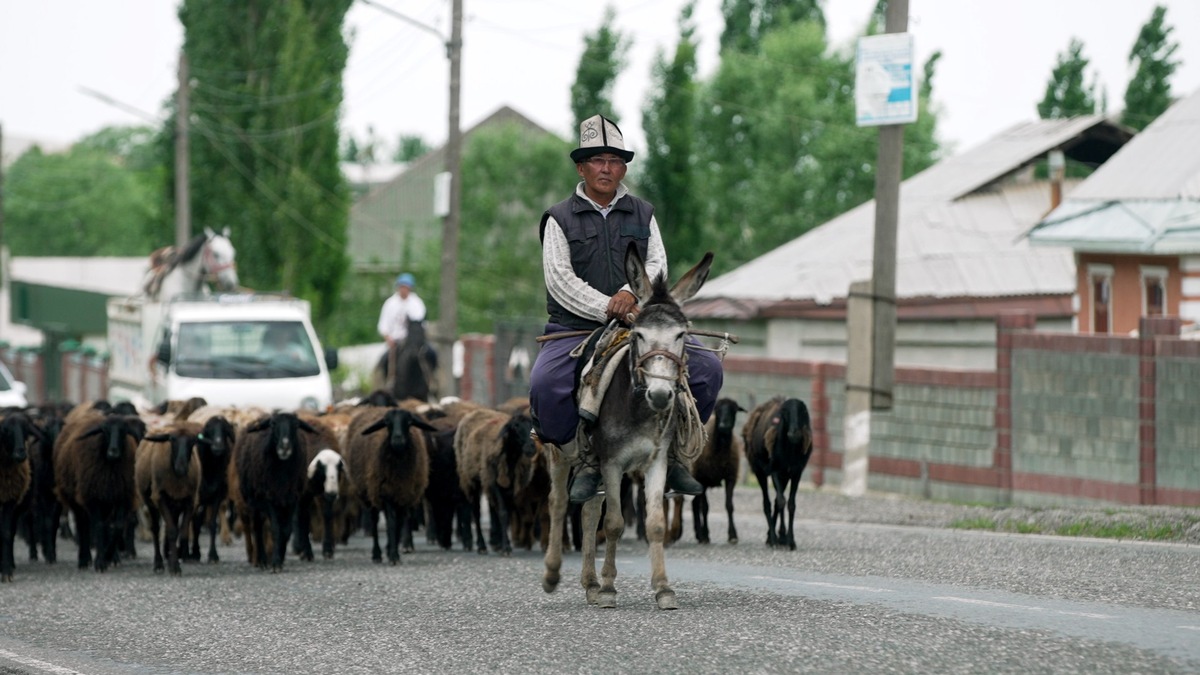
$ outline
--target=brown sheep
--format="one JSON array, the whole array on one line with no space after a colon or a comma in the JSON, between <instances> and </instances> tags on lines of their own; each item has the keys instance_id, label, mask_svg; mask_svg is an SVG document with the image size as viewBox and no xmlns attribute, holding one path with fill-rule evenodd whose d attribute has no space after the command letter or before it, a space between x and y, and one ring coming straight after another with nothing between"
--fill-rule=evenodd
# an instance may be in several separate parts
<instances>
[{"instance_id":1,"label":"brown sheep","mask_svg":"<svg viewBox=\"0 0 1200 675\"><path fill-rule=\"evenodd\" d=\"M18 515L28 507L29 501L28 496L32 480L31 464L29 460L29 445L46 441L45 436L25 412L11 411L4 414L0 422L0 583L12 582L15 568L14 546Z\"/></svg>"},{"instance_id":2,"label":"brown sheep","mask_svg":"<svg viewBox=\"0 0 1200 675\"><path fill-rule=\"evenodd\" d=\"M53 457L56 497L75 517L79 568L86 568L94 563L91 552L93 525L97 536L94 564L96 571L105 572L109 565L118 562L118 547L124 538L129 516L134 512L136 497L134 470L136 447L145 433L145 424L137 416L109 415L92 410L85 411L66 423L55 443Z\"/></svg>"},{"instance_id":3,"label":"brown sheep","mask_svg":"<svg viewBox=\"0 0 1200 675\"><path fill-rule=\"evenodd\" d=\"M154 544L154 572L162 572L164 568L164 548L168 571L174 576L181 574L180 550L187 547L188 527L194 513L202 475L200 459L195 448L203 427L193 422L176 422L165 429L145 436L137 449L135 465L135 482L138 494L149 513L151 530ZM165 521L165 542L160 539L161 531L160 520Z\"/></svg>"},{"instance_id":4,"label":"brown sheep","mask_svg":"<svg viewBox=\"0 0 1200 675\"><path fill-rule=\"evenodd\" d=\"M714 411L705 425L705 445L692 466L692 475L707 489L692 499L695 537L699 543L710 543L708 521L709 505L706 493L708 488L724 485L728 527L727 535L729 544L737 544L738 537L734 521L734 490L739 478L744 441L742 437L734 432L737 412L747 412L735 400L721 397L716 403Z\"/></svg>"},{"instance_id":5,"label":"brown sheep","mask_svg":"<svg viewBox=\"0 0 1200 675\"><path fill-rule=\"evenodd\" d=\"M532 435L532 420L528 414L508 415L493 409L480 409L468 413L461 421L454 439L455 455L461 487L470 505L476 536L476 549L481 553L487 553L481 527L481 498L486 492L491 516L491 542L494 549L505 555L511 554L512 546L509 537L509 520L514 511L515 493L529 485L533 475L533 463L537 450Z\"/></svg>"},{"instance_id":6,"label":"brown sheep","mask_svg":"<svg viewBox=\"0 0 1200 675\"><path fill-rule=\"evenodd\" d=\"M346 450L355 494L369 513L367 524L373 540L372 561L382 562L378 533L378 520L381 510L387 517L387 554L389 562L394 565L400 562L399 546L402 537L406 553L413 550L408 510L420 507L429 479L429 459L426 432L435 429L414 412L398 408L384 408L367 406L357 412L350 425Z\"/></svg>"}]
</instances>

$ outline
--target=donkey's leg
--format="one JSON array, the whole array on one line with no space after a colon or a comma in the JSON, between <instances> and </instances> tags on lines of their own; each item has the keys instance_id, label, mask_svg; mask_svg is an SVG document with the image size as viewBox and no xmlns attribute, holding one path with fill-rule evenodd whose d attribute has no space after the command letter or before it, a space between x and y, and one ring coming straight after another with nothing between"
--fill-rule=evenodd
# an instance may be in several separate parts
<instances>
[{"instance_id":1,"label":"donkey's leg","mask_svg":"<svg viewBox=\"0 0 1200 675\"><path fill-rule=\"evenodd\" d=\"M581 505L582 517L583 539L581 570L581 585L585 589L587 602L591 604L596 604L600 585L597 579L596 566L597 528L604 501L598 497L594 497Z\"/></svg>"},{"instance_id":2,"label":"donkey's leg","mask_svg":"<svg viewBox=\"0 0 1200 675\"><path fill-rule=\"evenodd\" d=\"M615 560L617 546L623 533L625 522L622 509L621 490L611 490L606 493L605 499L607 507L605 517L605 542L606 546L605 559L601 572L601 582L596 601L601 608L616 608L615 580L617 573ZM618 470L604 466L604 473L606 485L618 484L622 480Z\"/></svg>"},{"instance_id":3,"label":"donkey's leg","mask_svg":"<svg viewBox=\"0 0 1200 675\"><path fill-rule=\"evenodd\" d=\"M548 593L555 591L561 579L563 537L567 507L567 485L570 463L558 447L547 445L550 450L549 470L551 481L549 499L549 516L550 520L548 544L544 556L543 590Z\"/></svg>"},{"instance_id":4,"label":"donkey's leg","mask_svg":"<svg viewBox=\"0 0 1200 675\"><path fill-rule=\"evenodd\" d=\"M678 605L674 591L670 588L665 568L664 541L666 533L664 493L667 466L665 453L647 470L645 479L647 503L647 520L646 524L651 572L651 585L659 609L677 609Z\"/></svg>"}]
</instances>

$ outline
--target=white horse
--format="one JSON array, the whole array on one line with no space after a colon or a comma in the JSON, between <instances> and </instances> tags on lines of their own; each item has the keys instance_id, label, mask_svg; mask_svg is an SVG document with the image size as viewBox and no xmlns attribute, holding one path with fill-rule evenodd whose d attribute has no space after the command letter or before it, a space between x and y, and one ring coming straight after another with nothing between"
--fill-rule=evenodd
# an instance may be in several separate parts
<instances>
[{"instance_id":1,"label":"white horse","mask_svg":"<svg viewBox=\"0 0 1200 675\"><path fill-rule=\"evenodd\" d=\"M203 233L195 236L181 251L169 246L159 249L150 255L150 267L142 287L147 297L156 300L168 300L180 294L205 294L209 290L205 282L214 282L218 290L225 292L236 291L239 287L235 258L235 250L229 238L229 227L219 234L206 227Z\"/></svg>"}]
</instances>

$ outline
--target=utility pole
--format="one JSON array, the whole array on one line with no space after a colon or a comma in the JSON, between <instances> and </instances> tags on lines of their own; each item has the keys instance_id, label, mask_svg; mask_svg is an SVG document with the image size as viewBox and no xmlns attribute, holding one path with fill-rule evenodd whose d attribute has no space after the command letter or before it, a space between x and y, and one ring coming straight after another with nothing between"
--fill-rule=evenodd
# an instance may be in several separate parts
<instances>
[{"instance_id":1,"label":"utility pole","mask_svg":"<svg viewBox=\"0 0 1200 675\"><path fill-rule=\"evenodd\" d=\"M181 50L179 60L177 93L176 97L177 111L175 134L175 179L174 184L175 206L175 245L180 251L186 246L191 236L189 132L189 101L190 79L186 54Z\"/></svg>"},{"instance_id":2,"label":"utility pole","mask_svg":"<svg viewBox=\"0 0 1200 675\"><path fill-rule=\"evenodd\" d=\"M450 62L449 93L449 127L445 158L447 171L450 175L449 210L444 220L441 259L441 271L439 303L439 325L437 335L443 364L438 373L439 383L438 391L443 395L455 395L453 373L450 365L452 350L457 334L457 278L460 218L461 176L460 83L462 36L462 0L453 0L451 37L447 45L447 54Z\"/></svg>"},{"instance_id":3,"label":"utility pole","mask_svg":"<svg viewBox=\"0 0 1200 675\"><path fill-rule=\"evenodd\" d=\"M890 410L893 404L894 364L896 321L896 294L895 289L900 180L902 176L903 124L885 124L880 126L876 171L873 267L871 280L851 283L847 306L848 339L847 344L847 382L842 483L842 492L849 496L862 496L867 490L872 420L873 412ZM907 33L908 0L887 0L885 33Z\"/></svg>"}]
</instances>

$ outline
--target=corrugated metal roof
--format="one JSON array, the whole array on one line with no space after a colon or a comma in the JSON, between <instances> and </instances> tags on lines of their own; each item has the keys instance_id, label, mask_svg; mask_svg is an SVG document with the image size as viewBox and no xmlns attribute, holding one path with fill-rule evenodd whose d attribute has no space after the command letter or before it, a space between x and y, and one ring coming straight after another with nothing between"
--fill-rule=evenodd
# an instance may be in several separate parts
<instances>
[{"instance_id":1,"label":"corrugated metal roof","mask_svg":"<svg viewBox=\"0 0 1200 675\"><path fill-rule=\"evenodd\" d=\"M897 297L993 297L1072 293L1075 287L1073 253L1068 249L1031 248L1021 236L1050 209L1050 187L1047 181L998 181L1099 124L1108 124L1101 115L1068 120L1040 121L1017 125L964 154L943 161L901 184L901 216L897 233ZM697 296L702 299L725 298L760 303L812 299L823 305L846 296L850 282L871 278L875 204L872 200L728 273L709 281Z\"/></svg>"},{"instance_id":2,"label":"corrugated metal roof","mask_svg":"<svg viewBox=\"0 0 1200 675\"><path fill-rule=\"evenodd\" d=\"M1200 199L1200 89L1175 103L1096 171L1071 197L1076 200L1113 200Z\"/></svg>"},{"instance_id":3,"label":"corrugated metal roof","mask_svg":"<svg viewBox=\"0 0 1200 675\"><path fill-rule=\"evenodd\" d=\"M1068 246L1076 250L1097 252L1168 254L1200 253L1200 89L1191 96L1176 103L1126 145L1072 193L1068 199L1033 228L1028 235L1033 246Z\"/></svg>"}]
</instances>

